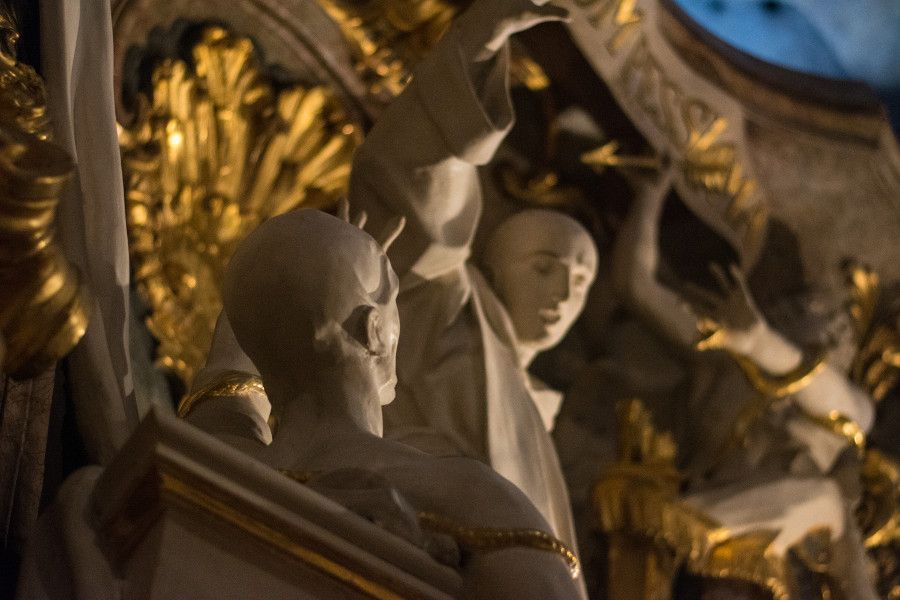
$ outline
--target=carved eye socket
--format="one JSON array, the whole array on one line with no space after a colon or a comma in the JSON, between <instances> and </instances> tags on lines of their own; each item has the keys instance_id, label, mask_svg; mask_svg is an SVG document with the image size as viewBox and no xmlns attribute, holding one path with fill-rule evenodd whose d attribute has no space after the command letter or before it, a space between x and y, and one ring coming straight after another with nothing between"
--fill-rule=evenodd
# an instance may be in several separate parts
<instances>
[{"instance_id":1,"label":"carved eye socket","mask_svg":"<svg viewBox=\"0 0 900 600\"><path fill-rule=\"evenodd\" d=\"M540 255L532 259L531 265L533 270L540 275L549 275L553 269L555 260L553 258L545 255Z\"/></svg>"},{"instance_id":2,"label":"carved eye socket","mask_svg":"<svg viewBox=\"0 0 900 600\"><path fill-rule=\"evenodd\" d=\"M383 328L383 321L379 311L376 307L368 307L366 318L366 326L367 348L369 352L375 355L381 356L386 353L386 346L385 342L382 338Z\"/></svg>"}]
</instances>

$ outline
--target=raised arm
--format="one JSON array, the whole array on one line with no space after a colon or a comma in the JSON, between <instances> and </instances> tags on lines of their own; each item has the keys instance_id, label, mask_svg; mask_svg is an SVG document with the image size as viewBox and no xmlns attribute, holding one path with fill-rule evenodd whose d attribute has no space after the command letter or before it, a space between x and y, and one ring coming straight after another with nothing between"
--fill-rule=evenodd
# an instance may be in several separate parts
<instances>
[{"instance_id":1,"label":"raised arm","mask_svg":"<svg viewBox=\"0 0 900 600\"><path fill-rule=\"evenodd\" d=\"M658 240L660 218L665 198L671 186L671 173L664 172L657 176L635 176L632 180L638 191L635 203L617 239L614 258L614 282L622 297L672 339L683 346L695 346L700 349L725 349L735 356L745 370L758 373L760 382L765 379L771 382L801 380L790 393L792 400L809 418L798 420L790 426L792 434L809 448L809 454L823 472L829 471L839 454L848 446L847 433L855 430L864 435L872 426L875 414L869 396L823 357L817 362L769 326L754 303L742 273L734 266L729 274L714 266L714 271L721 285L720 294L712 294L690 285L690 305L680 296L658 282L655 275L659 262ZM698 326L710 335L698 343ZM823 433L822 426L835 431L843 429L844 435Z\"/></svg>"},{"instance_id":2,"label":"raised arm","mask_svg":"<svg viewBox=\"0 0 900 600\"><path fill-rule=\"evenodd\" d=\"M761 392L777 396L789 396L807 418L795 421L789 427L792 434L807 446L810 456L823 473L830 470L838 456L857 435L856 443L860 443L864 434L870 430L874 422L874 404L868 394L848 379L846 375L829 363L827 355L809 356L771 327L755 305L742 273L735 265L729 274L715 267L714 273L719 280L723 294L720 298L709 297L709 302L697 304L696 309L701 316L701 325L710 333L700 348L722 348L731 353Z\"/></svg>"},{"instance_id":3,"label":"raised arm","mask_svg":"<svg viewBox=\"0 0 900 600\"><path fill-rule=\"evenodd\" d=\"M685 348L691 348L697 339L696 318L677 294L659 282L656 275L659 264L659 251L658 247L660 220L665 200L671 188L673 175L671 166L658 173L637 172L631 173L631 181L636 191L634 203L616 239L613 260L613 282L620 297L629 305L648 320L672 341Z\"/></svg>"},{"instance_id":4,"label":"raised arm","mask_svg":"<svg viewBox=\"0 0 900 600\"><path fill-rule=\"evenodd\" d=\"M406 229L390 250L390 259L400 277L410 272L422 279L433 279L461 265L468 257L481 209L481 193L477 167L489 162L513 123L513 112L508 89L509 51L507 41L510 35L541 22L564 18L565 11L530 0L478 0L457 19L433 51L416 67L412 82L381 116L354 158L349 195L354 211L365 210L369 218L366 229L378 233L397 213L406 217Z\"/></svg>"}]
</instances>

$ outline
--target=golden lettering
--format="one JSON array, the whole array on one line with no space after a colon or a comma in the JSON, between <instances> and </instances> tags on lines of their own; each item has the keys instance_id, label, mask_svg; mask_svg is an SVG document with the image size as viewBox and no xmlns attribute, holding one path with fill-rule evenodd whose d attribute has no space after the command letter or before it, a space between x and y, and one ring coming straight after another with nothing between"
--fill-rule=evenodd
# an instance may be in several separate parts
<instances>
[{"instance_id":1,"label":"golden lettering","mask_svg":"<svg viewBox=\"0 0 900 600\"><path fill-rule=\"evenodd\" d=\"M727 224L737 232L746 228L745 237L756 238L765 223L767 211L752 199L757 189L756 182L746 176L734 143L721 141L730 124L729 119L719 115L707 104L697 99L686 97L681 87L666 75L666 71L651 51L646 36L642 32L643 12L637 7L637 0L574 0L576 5L584 9L586 19L600 32L601 42L611 55L615 55L636 37L618 73L618 83L626 100L639 108L672 146L681 151L685 179L689 185L708 193L707 200L719 209ZM607 160L604 156L594 156L588 153L587 157L595 162Z\"/></svg>"}]
</instances>

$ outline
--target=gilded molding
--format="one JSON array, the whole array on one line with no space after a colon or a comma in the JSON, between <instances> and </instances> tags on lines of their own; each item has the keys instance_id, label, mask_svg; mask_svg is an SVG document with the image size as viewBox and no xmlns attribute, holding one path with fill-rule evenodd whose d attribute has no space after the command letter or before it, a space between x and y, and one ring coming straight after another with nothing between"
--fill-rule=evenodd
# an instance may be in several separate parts
<instances>
[{"instance_id":1,"label":"gilded molding","mask_svg":"<svg viewBox=\"0 0 900 600\"><path fill-rule=\"evenodd\" d=\"M560 540L543 531L532 529L523 529L470 527L458 524L440 515L421 511L417 514L421 528L451 536L461 547L470 551L484 552L515 547L527 548L557 554L565 561L573 578L577 578L580 572L580 564L576 553Z\"/></svg>"},{"instance_id":2,"label":"gilded molding","mask_svg":"<svg viewBox=\"0 0 900 600\"><path fill-rule=\"evenodd\" d=\"M443 36L460 10L460 3L446 0L318 0L320 5L340 28L353 57L357 74L367 87L370 98L381 104L386 104L399 95L411 78L413 68ZM513 46L510 78L534 91L541 91L550 87L550 80L541 67L518 46Z\"/></svg>"},{"instance_id":3,"label":"gilded molding","mask_svg":"<svg viewBox=\"0 0 900 600\"><path fill-rule=\"evenodd\" d=\"M238 371L226 371L206 385L184 397L178 404L177 415L181 418L186 418L198 404L208 399L218 397L245 395L254 392L265 396L265 390L260 376Z\"/></svg>"},{"instance_id":4,"label":"gilded molding","mask_svg":"<svg viewBox=\"0 0 900 600\"><path fill-rule=\"evenodd\" d=\"M56 210L63 190L73 171L72 161L64 150L52 142L43 81L31 67L18 62L15 50L18 34L11 14L0 9L0 329L6 348L1 370L17 378L30 377L47 368L73 348L85 332L89 317L87 293L74 267L68 262L56 240Z\"/></svg>"},{"instance_id":5,"label":"gilded molding","mask_svg":"<svg viewBox=\"0 0 900 600\"><path fill-rule=\"evenodd\" d=\"M226 263L237 243L266 218L300 207L321 208L332 206L347 187L352 155L362 136L326 86L277 86L266 75L253 42L218 26L207 26L190 50L191 60L161 59L152 67L151 93L137 97L134 121L120 128L130 247L135 283L152 311L147 320L148 328L160 343L157 362L189 385L206 357L221 304L219 286Z\"/></svg>"},{"instance_id":6,"label":"gilded molding","mask_svg":"<svg viewBox=\"0 0 900 600\"><path fill-rule=\"evenodd\" d=\"M360 2L345 0L319 0L319 3L340 28L350 48L356 63L357 73L366 85L371 96L380 102L387 103L401 92L410 79L412 67L445 33L458 9L446 0L364 0Z\"/></svg>"},{"instance_id":7,"label":"gilded molding","mask_svg":"<svg viewBox=\"0 0 900 600\"><path fill-rule=\"evenodd\" d=\"M239 529L271 548L342 582L376 600L404 600L405 596L397 593L385 585L319 552L298 540L287 535L279 529L263 522L229 502L220 499L200 488L193 485L174 474L163 471L159 473L160 489L163 495L191 505L204 513Z\"/></svg>"}]
</instances>

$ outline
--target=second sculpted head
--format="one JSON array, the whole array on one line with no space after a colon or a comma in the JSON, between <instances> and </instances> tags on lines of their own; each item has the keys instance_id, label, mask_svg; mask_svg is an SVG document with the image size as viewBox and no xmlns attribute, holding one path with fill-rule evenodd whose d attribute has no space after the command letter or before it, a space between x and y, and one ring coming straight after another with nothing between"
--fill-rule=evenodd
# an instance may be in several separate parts
<instances>
[{"instance_id":1,"label":"second sculpted head","mask_svg":"<svg viewBox=\"0 0 900 600\"><path fill-rule=\"evenodd\" d=\"M494 290L506 308L516 333L518 343L525 349L536 352L551 348L560 341L584 308L587 293L596 275L598 258L596 246L590 233L577 221L559 212L541 209L528 209L517 213L501 223L490 236L483 259L483 262Z\"/></svg>"}]
</instances>

